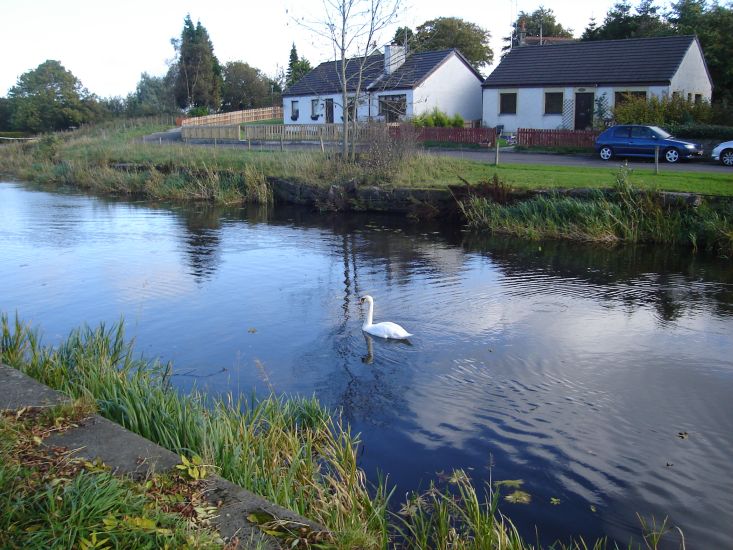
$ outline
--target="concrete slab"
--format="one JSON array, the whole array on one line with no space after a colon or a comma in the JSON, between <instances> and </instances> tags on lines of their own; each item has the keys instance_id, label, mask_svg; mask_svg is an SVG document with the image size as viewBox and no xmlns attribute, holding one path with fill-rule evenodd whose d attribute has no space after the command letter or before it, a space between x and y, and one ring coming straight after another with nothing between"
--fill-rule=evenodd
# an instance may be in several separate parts
<instances>
[{"instance_id":1,"label":"concrete slab","mask_svg":"<svg viewBox=\"0 0 733 550\"><path fill-rule=\"evenodd\" d=\"M302 517L289 510L274 504L261 497L218 476L211 476L211 486L207 493L207 498L213 503L224 502L217 516L212 522L221 535L227 539L237 536L241 541L249 540L253 533L256 537L260 533L257 527L247 520L247 516L254 512L265 512L278 519L291 521L298 524L307 526L316 531L322 531L326 529L316 523ZM273 548L278 548L277 544Z\"/></svg>"},{"instance_id":2,"label":"concrete slab","mask_svg":"<svg viewBox=\"0 0 733 550\"><path fill-rule=\"evenodd\" d=\"M0 410L16 410L26 407L48 407L69 401L69 398L38 382L16 369L0 364Z\"/></svg>"},{"instance_id":3,"label":"concrete slab","mask_svg":"<svg viewBox=\"0 0 733 550\"><path fill-rule=\"evenodd\" d=\"M141 477L150 473L166 471L181 462L177 455L124 428L117 424L99 416L94 416L81 423L79 427L50 437L45 441L48 445L65 447L76 451L75 455L89 460L99 458L117 473Z\"/></svg>"}]
</instances>

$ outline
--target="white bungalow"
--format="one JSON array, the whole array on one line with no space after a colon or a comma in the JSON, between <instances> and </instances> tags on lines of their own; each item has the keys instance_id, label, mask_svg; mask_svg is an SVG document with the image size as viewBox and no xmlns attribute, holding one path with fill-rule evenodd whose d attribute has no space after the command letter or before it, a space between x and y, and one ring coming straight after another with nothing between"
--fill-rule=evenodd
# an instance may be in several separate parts
<instances>
[{"instance_id":1,"label":"white bungalow","mask_svg":"<svg viewBox=\"0 0 733 550\"><path fill-rule=\"evenodd\" d=\"M392 122L413 117L437 108L451 116L459 114L466 120L477 120L481 118L481 89L483 78L456 49L406 54L404 47L391 45L384 48L384 52L371 55L366 60L357 111L357 120ZM311 124L340 123L343 119L342 95L338 75L341 68L341 61L333 61L320 64L283 93L284 124ZM358 68L363 58L347 61L347 88L351 102L355 100L354 95L357 84Z\"/></svg>"},{"instance_id":2,"label":"white bungalow","mask_svg":"<svg viewBox=\"0 0 733 550\"><path fill-rule=\"evenodd\" d=\"M711 100L712 83L699 41L695 36L669 36L665 37L601 41L576 42L543 46L526 46L513 48L485 81L483 87L483 125L493 127L501 124L506 131L515 131L519 128L548 129L587 129L592 126L594 115L601 107L609 117L614 105L630 96L650 97L679 95L691 101Z\"/></svg>"}]
</instances>

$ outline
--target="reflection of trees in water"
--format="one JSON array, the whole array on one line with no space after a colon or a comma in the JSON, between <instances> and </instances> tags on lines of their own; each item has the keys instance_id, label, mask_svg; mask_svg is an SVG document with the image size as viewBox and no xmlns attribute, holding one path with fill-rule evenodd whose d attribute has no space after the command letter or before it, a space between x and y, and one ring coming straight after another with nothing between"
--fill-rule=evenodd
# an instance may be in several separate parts
<instances>
[{"instance_id":1,"label":"reflection of trees in water","mask_svg":"<svg viewBox=\"0 0 733 550\"><path fill-rule=\"evenodd\" d=\"M685 250L659 246L607 246L561 241L538 242L492 236L480 233L467 233L463 241L464 249L488 256L508 277L520 277L528 273L538 273L562 279L566 285L592 285L595 297L600 300L619 301L631 311L643 305L653 307L662 321L671 323L691 309L703 308L718 316L733 316L733 271L728 261L701 255L694 255Z\"/></svg>"},{"instance_id":2,"label":"reflection of trees in water","mask_svg":"<svg viewBox=\"0 0 733 550\"><path fill-rule=\"evenodd\" d=\"M630 310L643 306L653 307L662 321L672 322L691 309L702 307L717 315L733 316L733 272L728 261L690 253L686 250L657 246L608 246L560 241L535 242L474 232L463 233L455 227L435 222L411 222L400 216L360 213L316 213L308 209L278 205L270 209L259 207L230 208L199 205L178 210L186 229L186 250L193 274L198 279L208 278L216 271L220 258L221 222L225 220L326 231L340 238L340 252L344 266L344 293L343 302L344 322L348 322L357 284L357 264L381 271L387 283L409 284L417 273L439 277L457 273L465 268L466 252L484 254L508 277L518 277L532 272L562 279L570 287L581 284L586 288L590 285L596 299L622 304Z\"/></svg>"},{"instance_id":3,"label":"reflection of trees in water","mask_svg":"<svg viewBox=\"0 0 733 550\"><path fill-rule=\"evenodd\" d=\"M210 205L196 205L198 206L183 209L178 212L186 231L183 236L186 256L193 276L199 283L207 279L214 274L221 259L220 243L221 239L221 209Z\"/></svg>"}]
</instances>

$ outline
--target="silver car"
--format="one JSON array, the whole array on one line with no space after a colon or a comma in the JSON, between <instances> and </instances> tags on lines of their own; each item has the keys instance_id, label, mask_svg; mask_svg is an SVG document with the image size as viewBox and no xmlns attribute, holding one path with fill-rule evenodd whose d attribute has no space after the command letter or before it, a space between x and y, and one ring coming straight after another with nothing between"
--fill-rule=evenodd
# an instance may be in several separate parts
<instances>
[{"instance_id":1,"label":"silver car","mask_svg":"<svg viewBox=\"0 0 733 550\"><path fill-rule=\"evenodd\" d=\"M725 166L733 167L733 141L728 141L720 144L715 147L712 152L712 156L713 160L721 162Z\"/></svg>"}]
</instances>

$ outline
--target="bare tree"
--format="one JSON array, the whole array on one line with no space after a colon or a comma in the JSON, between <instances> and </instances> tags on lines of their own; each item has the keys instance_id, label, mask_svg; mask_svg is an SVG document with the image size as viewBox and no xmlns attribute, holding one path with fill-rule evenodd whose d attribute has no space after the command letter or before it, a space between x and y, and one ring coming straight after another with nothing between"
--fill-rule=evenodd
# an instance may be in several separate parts
<instances>
[{"instance_id":1,"label":"bare tree","mask_svg":"<svg viewBox=\"0 0 733 550\"><path fill-rule=\"evenodd\" d=\"M343 115L342 128L343 137L342 146L343 158L355 159L355 140L349 140L349 121L353 122L351 129L356 136L358 107L364 82L365 71L374 60L373 55L376 51L380 33L396 19L402 0L322 0L323 7L322 18L317 20L309 20L305 18L296 19L298 23L326 40L333 49L334 64L341 90ZM349 101L350 89L353 94L353 101Z\"/></svg>"}]
</instances>

